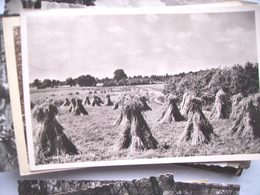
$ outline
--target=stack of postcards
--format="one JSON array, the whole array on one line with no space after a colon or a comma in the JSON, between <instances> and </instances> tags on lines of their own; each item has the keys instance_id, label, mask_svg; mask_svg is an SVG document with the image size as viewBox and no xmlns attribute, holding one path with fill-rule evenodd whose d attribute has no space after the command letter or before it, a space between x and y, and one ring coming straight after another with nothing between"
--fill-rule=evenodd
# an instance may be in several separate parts
<instances>
[{"instance_id":1,"label":"stack of postcards","mask_svg":"<svg viewBox=\"0 0 260 195\"><path fill-rule=\"evenodd\" d=\"M76 169L138 165L144 166L170 164L206 169L238 176L242 174L243 170L249 168L251 160L260 160L260 102L258 62L260 55L259 47L260 29L260 9L259 5L243 1L177 1L173 0L137 1L74 0L28 1L11 0L5 3L5 14L1 17L0 116L0 171L18 169L21 176L63 171L72 173ZM120 180L19 180L19 195L36 194L155 194L199 194L203 195L224 194L239 194L240 186L228 184L194 183L175 182L173 172L165 175L147 177L130 181Z\"/></svg>"}]
</instances>

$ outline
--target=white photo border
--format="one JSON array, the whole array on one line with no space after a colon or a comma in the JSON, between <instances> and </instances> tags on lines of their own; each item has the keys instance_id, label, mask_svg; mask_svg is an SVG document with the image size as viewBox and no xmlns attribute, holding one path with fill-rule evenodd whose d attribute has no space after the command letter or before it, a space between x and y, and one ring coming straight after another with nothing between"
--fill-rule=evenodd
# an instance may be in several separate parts
<instances>
[{"instance_id":1,"label":"white photo border","mask_svg":"<svg viewBox=\"0 0 260 195\"><path fill-rule=\"evenodd\" d=\"M33 146L32 125L30 103L29 76L27 41L27 17L34 16L48 17L63 16L100 15L127 15L150 14L182 14L205 13L221 13L255 11L255 19L257 42L260 43L260 7L257 5L233 6L224 6L197 5L192 6L180 6L156 8L103 8L65 9L57 9L45 11L41 11L25 12L21 14L21 25L22 47L23 80L24 86L24 97L27 133L29 164L31 171L36 171L52 169L77 168L111 166L134 165L157 164L162 164L192 162L206 162L231 161L260 160L260 154L246 154L224 155L201 156L183 157L160 158L144 159L119 160L105 161L94 161L56 164L38 165L35 164L34 148ZM260 46L257 44L257 58L259 63L260 57Z\"/></svg>"}]
</instances>

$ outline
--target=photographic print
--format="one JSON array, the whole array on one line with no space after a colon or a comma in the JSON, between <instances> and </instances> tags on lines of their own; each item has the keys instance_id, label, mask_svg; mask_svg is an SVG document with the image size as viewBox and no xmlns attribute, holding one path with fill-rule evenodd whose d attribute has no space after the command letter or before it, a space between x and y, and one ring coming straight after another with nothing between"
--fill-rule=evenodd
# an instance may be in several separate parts
<instances>
[{"instance_id":1,"label":"photographic print","mask_svg":"<svg viewBox=\"0 0 260 195\"><path fill-rule=\"evenodd\" d=\"M6 19L5 24L7 22L10 26L9 30L5 29L8 31L5 33L9 34L13 33L14 36L10 36L6 37L6 41L7 39L9 43L12 38L13 38L12 44L13 43L14 43L14 47L13 48L9 47L7 54L12 50L15 52L16 66L15 66L17 70L17 76L13 73L15 72L10 70L12 77L10 78L17 78L18 82L12 83L12 79L11 80L11 85L10 87L12 92L14 85L17 85L19 89L19 94L20 98L21 99L17 98L17 92L16 94L10 93L11 98L14 97L18 102L21 106L21 114L23 119L23 123L22 123L20 128L16 125L20 123L19 122L15 122L16 126L16 134L20 134L17 136L16 143L18 146L17 154L18 152L18 158L24 157L26 158L20 159L20 174L22 175L33 174L26 167L28 166L27 155L27 147L25 147L26 143L25 136L26 132L22 133L22 128L25 121L24 108L23 101L24 103L23 92L22 72L21 51L21 44L20 29L20 25L17 18L13 17L14 18L10 18ZM241 170L245 168L245 167L240 168L240 164L245 162L243 161L241 162L216 163L207 163L206 168L207 166L209 170L212 170L214 164L214 170L217 169L221 171L223 170L230 169ZM235 171L232 172L228 170L225 172L231 174ZM19 114L17 107L15 110L16 116L18 112ZM9 67L14 66L10 63L8 63ZM10 55L7 55L7 59L9 59ZM25 131L26 127L24 124L24 129ZM203 162L201 166L205 165ZM38 172L32 172L35 173L40 173ZM194 165L189 165L192 166Z\"/></svg>"},{"instance_id":2,"label":"photographic print","mask_svg":"<svg viewBox=\"0 0 260 195\"><path fill-rule=\"evenodd\" d=\"M21 27L22 31L23 73L27 136L31 169L37 169L44 165L61 165L65 163L85 162L79 166L96 166L126 164L198 161L216 161L225 159L230 160L249 159L245 157L250 154L257 158L260 150L259 135L259 120L256 118L259 112L259 87L257 49L257 35L255 10L247 11L203 13L174 13L143 12L124 14L122 12L106 14L86 13L72 10L70 13L60 10L56 12L43 12L23 14Z\"/></svg>"},{"instance_id":3,"label":"photographic print","mask_svg":"<svg viewBox=\"0 0 260 195\"><path fill-rule=\"evenodd\" d=\"M234 0L155 0L151 1L143 0L123 0L125 1L119 0L84 0L80 1L74 0L42 0L41 3L41 9L58 8L76 8L89 6L106 7L162 7L167 6L188 5L199 4L220 3L241 3L240 1ZM245 3L247 2L242 2Z\"/></svg>"},{"instance_id":4,"label":"photographic print","mask_svg":"<svg viewBox=\"0 0 260 195\"><path fill-rule=\"evenodd\" d=\"M16 147L15 140L14 131L12 123L11 108L9 94L9 89L7 77L6 67L5 54L5 50L3 40L3 31L2 18L0 18L0 50L1 54L0 59L0 171L6 171L15 170L18 168L17 159Z\"/></svg>"},{"instance_id":5,"label":"photographic print","mask_svg":"<svg viewBox=\"0 0 260 195\"><path fill-rule=\"evenodd\" d=\"M167 174L165 175L161 175L156 177L152 176L148 178L137 179L130 181L119 181L115 180L110 181L90 180L46 180L21 180L17 183L19 184L18 190L20 195L48 194L73 195L71 194L78 195L82 194L87 195L92 195L96 194L103 195L118 195L131 194L154 195L163 195L167 194L176 195L190 194L211 195L238 195L241 188L237 185L209 184L203 183L193 183L175 182L173 174Z\"/></svg>"},{"instance_id":6,"label":"photographic print","mask_svg":"<svg viewBox=\"0 0 260 195\"><path fill-rule=\"evenodd\" d=\"M61 8L83 8L88 6L109 7L145 7L150 6L148 7L159 6L167 6L184 5L197 4L220 3L242 3L237 0L155 0L151 1L143 0L123 0L125 1L119 0L63 0L5 0L4 13L5 15L20 14L21 11L25 9L41 9L46 10L44 9ZM247 2L242 2L245 3Z\"/></svg>"},{"instance_id":7,"label":"photographic print","mask_svg":"<svg viewBox=\"0 0 260 195\"><path fill-rule=\"evenodd\" d=\"M5 53L6 55L6 64L8 76L8 84L11 102L13 123L14 127L13 126L15 136L15 140L18 160L19 162L19 167L20 175L24 175L37 174L42 173L47 171L37 171L31 172L28 161L28 152L26 136L26 128L25 121L23 89L22 74L22 69L21 46L20 23L19 17L9 17L3 19L4 33L4 37L5 47L8 48ZM65 169L59 169L58 172ZM47 170L49 172L56 170ZM18 167L17 162L15 167ZM5 162L4 160L1 162Z\"/></svg>"},{"instance_id":8,"label":"photographic print","mask_svg":"<svg viewBox=\"0 0 260 195\"><path fill-rule=\"evenodd\" d=\"M22 73L21 52L20 29L20 17L4 17L3 20L3 25L4 45L6 49L5 53L6 57L6 68L8 80L9 88L10 98L12 113L12 117L14 132L16 147L17 156L19 164L19 170L22 176L29 173L29 168L27 151L25 135L24 114L23 95L22 76L21 71Z\"/></svg>"}]
</instances>

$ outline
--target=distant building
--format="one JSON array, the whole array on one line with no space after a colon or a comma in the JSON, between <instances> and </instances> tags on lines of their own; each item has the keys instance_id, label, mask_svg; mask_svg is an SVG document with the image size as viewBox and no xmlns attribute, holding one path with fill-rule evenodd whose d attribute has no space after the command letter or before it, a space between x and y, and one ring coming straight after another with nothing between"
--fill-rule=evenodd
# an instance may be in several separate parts
<instances>
[{"instance_id":1,"label":"distant building","mask_svg":"<svg viewBox=\"0 0 260 195\"><path fill-rule=\"evenodd\" d=\"M103 87L104 85L104 83L98 83L97 82L96 87Z\"/></svg>"}]
</instances>

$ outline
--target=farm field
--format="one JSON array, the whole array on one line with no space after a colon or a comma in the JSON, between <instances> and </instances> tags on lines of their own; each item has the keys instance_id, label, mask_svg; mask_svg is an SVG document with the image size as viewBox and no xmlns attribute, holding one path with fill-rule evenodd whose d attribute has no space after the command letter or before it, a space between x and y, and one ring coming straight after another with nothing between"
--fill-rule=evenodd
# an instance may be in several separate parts
<instances>
[{"instance_id":1,"label":"farm field","mask_svg":"<svg viewBox=\"0 0 260 195\"><path fill-rule=\"evenodd\" d=\"M183 132L185 128L187 121L164 123L159 123L157 120L159 119L163 103L161 100L163 96L162 92L163 84L155 84L153 85L147 85L120 87L68 87L37 89L31 89L31 101L36 105L47 100L52 102L59 108L59 112L57 116L57 120L64 128L64 132L70 139L77 148L80 153L79 155L52 156L39 163L41 164L52 163L78 162L89 161L112 160L132 159L155 158L216 155L245 154L260 153L260 139L254 140L230 136L230 127L234 124L234 120L230 119L215 119L210 121L218 138L207 144L192 145L190 141L178 143L178 139ZM90 105L84 106L89 114L76 116L67 112L68 107L60 107L66 98L78 98L83 100L88 95L91 101L94 95L98 96L104 101L108 93L113 103L123 94L135 95L140 94L148 97L148 105L153 109L142 113L154 137L162 148L139 151L134 151L127 149L119 150L117 143L122 132L123 128L122 124L116 127L114 122L120 114L120 108L114 111L112 106L92 106ZM38 144L38 136L37 125L33 123L33 130L35 154L36 155ZM204 114L209 118L209 111L203 110Z\"/></svg>"},{"instance_id":2,"label":"farm field","mask_svg":"<svg viewBox=\"0 0 260 195\"><path fill-rule=\"evenodd\" d=\"M242 154L260 154L260 103L256 21L254 12L229 12L213 13L175 13L163 14L159 13L125 14L97 15L79 14L64 16L59 14L44 16L26 14L24 21L28 28L22 36L22 46L27 48L23 56L27 62L24 68L24 98L27 102L31 101L33 129L28 129L28 146L30 165L74 162L161 158ZM226 160L223 156L209 160ZM26 121L31 123L30 115L26 115ZM86 31L88 36L83 42L81 37L86 37ZM233 29L243 29L237 32ZM30 109L28 103L25 108Z\"/></svg>"}]
</instances>

